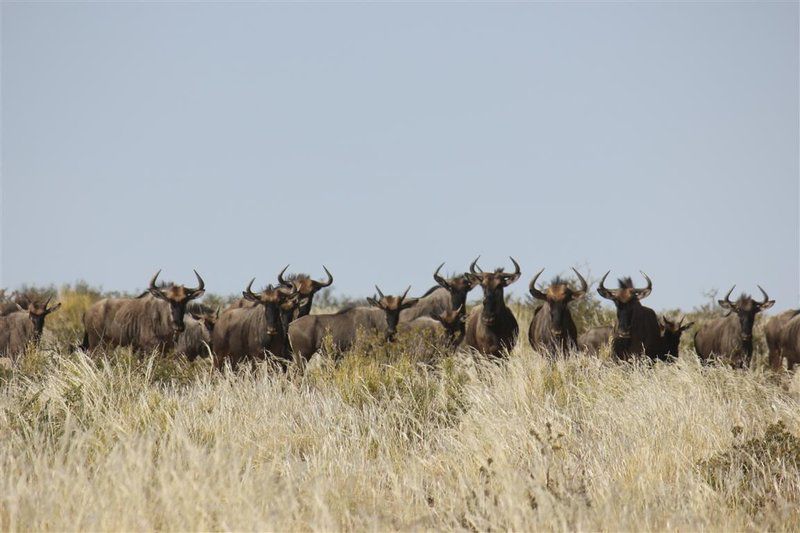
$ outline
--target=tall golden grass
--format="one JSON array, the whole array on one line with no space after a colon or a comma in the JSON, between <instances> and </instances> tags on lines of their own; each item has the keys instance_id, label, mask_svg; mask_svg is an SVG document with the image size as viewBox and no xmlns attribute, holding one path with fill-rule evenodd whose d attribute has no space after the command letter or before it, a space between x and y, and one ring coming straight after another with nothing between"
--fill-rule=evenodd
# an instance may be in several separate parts
<instances>
[{"instance_id":1,"label":"tall golden grass","mask_svg":"<svg viewBox=\"0 0 800 533\"><path fill-rule=\"evenodd\" d=\"M0 374L0 527L4 530L559 530L799 530L800 519L800 378L761 370L737 371L721 367L701 367L688 349L676 364L621 364L582 355L555 361L520 342L505 363L495 364L466 353L419 352L418 345L407 338L388 348L365 343L336 363L323 358L303 375L278 373L265 365L233 375L211 372L209 361L185 362L151 356L140 360L123 349L94 360L50 338Z\"/></svg>"}]
</instances>

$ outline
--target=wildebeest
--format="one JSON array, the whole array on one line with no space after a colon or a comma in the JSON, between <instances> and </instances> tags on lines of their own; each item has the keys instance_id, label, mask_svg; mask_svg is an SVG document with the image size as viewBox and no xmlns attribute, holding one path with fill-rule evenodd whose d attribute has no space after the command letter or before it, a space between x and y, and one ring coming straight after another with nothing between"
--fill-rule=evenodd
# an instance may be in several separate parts
<instances>
[{"instance_id":1,"label":"wildebeest","mask_svg":"<svg viewBox=\"0 0 800 533\"><path fill-rule=\"evenodd\" d=\"M179 334L175 347L175 354L180 355L185 355L190 362L199 357L204 358L208 357L209 351L213 346L212 336L216 321L219 317L219 307L215 310L203 305L193 303L187 309L188 316L184 316L185 330Z\"/></svg>"},{"instance_id":2,"label":"wildebeest","mask_svg":"<svg viewBox=\"0 0 800 533\"><path fill-rule=\"evenodd\" d=\"M785 357L787 361L787 368L791 371L800 361L800 314L797 314L781 328L780 335L780 342L777 366L773 364L773 368L778 369L782 366L782 358Z\"/></svg>"},{"instance_id":3,"label":"wildebeest","mask_svg":"<svg viewBox=\"0 0 800 533\"><path fill-rule=\"evenodd\" d=\"M644 354L652 358L657 357L661 350L660 326L656 313L651 309L641 305L640 301L650 295L652 288L652 282L648 276L642 272L647 282L647 288L635 288L630 277L618 279L619 289L608 289L603 285L610 271L601 278L597 291L600 296L610 300L615 304L617 321L613 333L612 350L616 357L623 360L627 360L632 356L636 356Z\"/></svg>"},{"instance_id":4,"label":"wildebeest","mask_svg":"<svg viewBox=\"0 0 800 533\"><path fill-rule=\"evenodd\" d=\"M718 300L719 306L729 311L724 317L715 319L703 325L695 335L695 349L703 362L714 356L736 368L741 368L749 366L752 358L753 346L752 332L756 316L760 312L774 306L774 300L770 300L764 289L758 286L763 296L763 301L757 303L748 294L742 294L736 302L731 302L729 298L735 286L729 290L724 299Z\"/></svg>"},{"instance_id":5,"label":"wildebeest","mask_svg":"<svg viewBox=\"0 0 800 533\"><path fill-rule=\"evenodd\" d=\"M465 334L465 326L466 316L461 306L454 310L446 311L428 316L419 317L409 322L400 322L398 325L398 332L405 333L421 334L431 338L442 337L450 347L457 347L463 341Z\"/></svg>"},{"instance_id":6,"label":"wildebeest","mask_svg":"<svg viewBox=\"0 0 800 533\"><path fill-rule=\"evenodd\" d=\"M466 301L469 291L475 287L476 282L465 273L449 278L442 277L439 273L444 264L443 262L434 272L433 277L437 284L425 293L414 307L401 311L400 322L409 322L420 317L428 317L461 308L466 311Z\"/></svg>"},{"instance_id":7,"label":"wildebeest","mask_svg":"<svg viewBox=\"0 0 800 533\"><path fill-rule=\"evenodd\" d=\"M417 299L405 300L410 287L400 296L384 296L380 289L376 286L379 298L368 298L367 300L371 307L356 307L348 308L332 314L307 315L296 320L289 325L289 339L295 362L301 367L318 351L322 348L325 337L329 335L332 342L332 347L335 353L344 352L352 346L360 329L366 332L383 333L387 341L391 341L395 336L401 311L417 304Z\"/></svg>"},{"instance_id":8,"label":"wildebeest","mask_svg":"<svg viewBox=\"0 0 800 533\"><path fill-rule=\"evenodd\" d=\"M274 287L270 284L258 294L252 292L253 277L243 293L243 297L256 305L245 307L233 307L225 310L216 323L212 337L214 350L214 367L221 370L227 361L234 370L243 359L264 360L270 355L276 358L278 362L287 363L289 358L284 330L281 321L281 305L296 295L296 289L290 290L284 287Z\"/></svg>"},{"instance_id":9,"label":"wildebeest","mask_svg":"<svg viewBox=\"0 0 800 533\"><path fill-rule=\"evenodd\" d=\"M0 356L14 358L24 351L29 342L37 343L44 329L45 318L60 307L61 303L48 307L50 301L49 297L44 303L36 302L30 302L26 310L17 306L17 311L0 317Z\"/></svg>"},{"instance_id":10,"label":"wildebeest","mask_svg":"<svg viewBox=\"0 0 800 533\"><path fill-rule=\"evenodd\" d=\"M557 276L546 289L541 290L536 287L536 281L544 270L540 270L530 282L529 291L534 298L544 301L543 305L536 310L530 324L528 336L530 344L534 349L543 348L552 356L559 352L565 353L577 345L577 329L569 311L569 303L584 296L588 289L588 284L578 271L573 269L581 284L580 288L576 290L570 287L566 281Z\"/></svg>"},{"instance_id":11,"label":"wildebeest","mask_svg":"<svg viewBox=\"0 0 800 533\"><path fill-rule=\"evenodd\" d=\"M288 267L288 265L278 274L278 280L280 284L291 289L296 288L298 301L293 314L293 320L309 314L311 310L314 296L318 291L329 286L333 283L333 277L326 267L322 265L327 277L327 281L318 281L311 279L307 274L298 274L287 279L284 279L283 275Z\"/></svg>"},{"instance_id":12,"label":"wildebeest","mask_svg":"<svg viewBox=\"0 0 800 533\"><path fill-rule=\"evenodd\" d=\"M683 323L685 317L682 317L677 321L662 317L661 322L661 347L657 354L660 359L665 360L669 357L677 358L679 354L679 346L682 333L688 329L694 324L693 322Z\"/></svg>"},{"instance_id":13,"label":"wildebeest","mask_svg":"<svg viewBox=\"0 0 800 533\"><path fill-rule=\"evenodd\" d=\"M764 331L769 352L769 362L772 369L779 370L782 366L781 343L781 335L783 327L796 316L800 313L800 308L793 310L788 310L771 317L765 326Z\"/></svg>"},{"instance_id":14,"label":"wildebeest","mask_svg":"<svg viewBox=\"0 0 800 533\"><path fill-rule=\"evenodd\" d=\"M92 351L100 347L130 346L135 352L144 352L152 350L164 351L173 348L177 337L185 328L184 317L188 303L204 294L204 282L198 273L194 271L199 285L195 288L189 288L182 285L155 286L160 270L151 278L148 293L137 298L105 298L93 304L84 315L85 332L81 347L85 350Z\"/></svg>"},{"instance_id":15,"label":"wildebeest","mask_svg":"<svg viewBox=\"0 0 800 533\"><path fill-rule=\"evenodd\" d=\"M578 348L592 354L598 353L602 346L608 344L612 337L613 333L613 327L609 326L591 327L586 331L578 336L577 341Z\"/></svg>"},{"instance_id":16,"label":"wildebeest","mask_svg":"<svg viewBox=\"0 0 800 533\"><path fill-rule=\"evenodd\" d=\"M482 271L477 265L478 257L470 265L470 279L483 288L483 300L481 304L472 309L467 319L465 341L466 345L485 355L501 356L503 351L509 351L513 348L519 333L518 323L510 309L505 305L504 296L504 288L519 279L521 272L519 265L512 256L511 260L516 270L512 274L505 273L501 268L489 273Z\"/></svg>"}]
</instances>

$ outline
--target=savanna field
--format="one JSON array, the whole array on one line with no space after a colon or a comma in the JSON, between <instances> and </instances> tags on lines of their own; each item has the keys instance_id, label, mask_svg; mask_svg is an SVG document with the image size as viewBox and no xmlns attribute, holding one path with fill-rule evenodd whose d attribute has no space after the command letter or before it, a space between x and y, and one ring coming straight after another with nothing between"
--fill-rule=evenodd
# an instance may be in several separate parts
<instances>
[{"instance_id":1,"label":"savanna field","mask_svg":"<svg viewBox=\"0 0 800 533\"><path fill-rule=\"evenodd\" d=\"M234 373L213 372L209 358L190 362L154 354L141 360L122 348L94 358L70 349L80 339L82 312L101 295L85 286L59 289L62 308L48 319L43 342L0 370L0 527L4 530L469 530L799 530L800 521L800 376L766 369L762 316L756 324L756 361L748 371L699 364L687 334L677 363L616 363L605 352L596 357L579 354L555 361L527 345L527 328L534 308L526 301L511 304L520 325L520 340L507 361L498 365L467 352L448 353L415 338L401 337L389 347L366 338L340 360L315 359L304 376L292 369L286 374L264 364ZM572 311L579 328L613 322L612 308L588 297ZM699 323L721 313L708 305L686 315Z\"/></svg>"}]
</instances>

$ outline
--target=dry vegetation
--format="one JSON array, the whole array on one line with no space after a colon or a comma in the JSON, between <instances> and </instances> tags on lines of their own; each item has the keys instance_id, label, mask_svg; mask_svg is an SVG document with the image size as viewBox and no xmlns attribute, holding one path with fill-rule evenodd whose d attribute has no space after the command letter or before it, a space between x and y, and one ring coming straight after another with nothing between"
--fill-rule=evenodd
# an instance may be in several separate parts
<instances>
[{"instance_id":1,"label":"dry vegetation","mask_svg":"<svg viewBox=\"0 0 800 533\"><path fill-rule=\"evenodd\" d=\"M272 372L267 366L233 375L212 374L209 361L138 360L122 349L97 362L67 349L85 295L64 293L64 313L46 327L52 332L39 349L33 349L0 375L0 527L4 530L343 530L565 530L693 530L800 530L800 377L774 374L759 368L744 372L715 367L701 368L688 348L677 364L618 364L582 355L553 363L521 342L506 364L497 365L463 354L421 353L412 339L387 348L365 342L337 364L323 359L303 377ZM600 320L603 312L589 307L581 320ZM515 307L522 324L530 318L529 307Z\"/></svg>"}]
</instances>

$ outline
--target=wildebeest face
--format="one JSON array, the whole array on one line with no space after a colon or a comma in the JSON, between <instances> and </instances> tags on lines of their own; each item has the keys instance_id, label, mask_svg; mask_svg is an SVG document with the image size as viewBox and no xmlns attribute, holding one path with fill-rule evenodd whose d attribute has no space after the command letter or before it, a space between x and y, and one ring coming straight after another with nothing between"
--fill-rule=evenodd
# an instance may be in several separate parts
<instances>
[{"instance_id":1,"label":"wildebeest face","mask_svg":"<svg viewBox=\"0 0 800 533\"><path fill-rule=\"evenodd\" d=\"M281 327L281 306L296 295L296 291L294 288L291 293L285 288L279 287L275 288L271 285L267 286L263 291L257 294L253 293L251 289L255 278L253 278L243 293L243 297L264 307L266 322L266 333L270 335L278 334Z\"/></svg>"},{"instance_id":2,"label":"wildebeest face","mask_svg":"<svg viewBox=\"0 0 800 533\"><path fill-rule=\"evenodd\" d=\"M61 307L61 303L59 303L54 306L47 308L51 298L49 298L44 303L34 302L29 303L28 308L29 317L33 325L35 338L41 336L44 326L46 316Z\"/></svg>"},{"instance_id":3,"label":"wildebeest face","mask_svg":"<svg viewBox=\"0 0 800 533\"><path fill-rule=\"evenodd\" d=\"M462 306L452 311L447 311L437 314L432 314L430 317L439 322L444 328L447 335L450 339L459 339L464 336L465 329L466 315Z\"/></svg>"},{"instance_id":4,"label":"wildebeest face","mask_svg":"<svg viewBox=\"0 0 800 533\"><path fill-rule=\"evenodd\" d=\"M333 281L333 277L324 265L322 265L327 277L326 281L317 281L304 274L297 275L293 278L286 280L283 276L289 265L288 265L278 274L278 280L281 285L289 289L296 289L298 295L297 307L298 317L309 314L313 302L313 298L316 293L322 289L331 285Z\"/></svg>"},{"instance_id":5,"label":"wildebeest face","mask_svg":"<svg viewBox=\"0 0 800 533\"><path fill-rule=\"evenodd\" d=\"M177 333L183 332L185 328L184 317L188 303L204 294L204 282L195 269L194 273L198 281L198 287L194 288L189 288L182 285L173 285L166 287L157 287L156 283L160 270L152 277L148 290L155 297L166 301L170 306L170 315L172 328Z\"/></svg>"},{"instance_id":6,"label":"wildebeest face","mask_svg":"<svg viewBox=\"0 0 800 533\"><path fill-rule=\"evenodd\" d=\"M483 272L477 264L478 258L475 259L470 266L469 280L477 285L480 285L483 291L483 302L484 308L490 311L495 310L504 305L504 288L519 279L521 271L518 263L511 256L511 260L516 270L512 273L505 273L501 267L492 272Z\"/></svg>"},{"instance_id":7,"label":"wildebeest face","mask_svg":"<svg viewBox=\"0 0 800 533\"><path fill-rule=\"evenodd\" d=\"M769 299L768 295L761 286L757 286L763 295L763 302L756 302L748 294L742 294L736 302L731 302L729 298L736 285L734 285L722 300L718 300L719 305L730 312L735 312L739 319L741 329L740 336L742 341L747 342L752 341L752 331L757 313L770 308L774 305L775 301Z\"/></svg>"},{"instance_id":8,"label":"wildebeest face","mask_svg":"<svg viewBox=\"0 0 800 533\"><path fill-rule=\"evenodd\" d=\"M401 296L385 296L376 284L375 287L380 298L367 298L368 303L373 306L382 309L384 312L387 324L387 340L394 340L401 311L413 307L418 301L418 299L405 300L408 292L410 289L410 285Z\"/></svg>"},{"instance_id":9,"label":"wildebeest face","mask_svg":"<svg viewBox=\"0 0 800 533\"><path fill-rule=\"evenodd\" d=\"M647 281L647 287L643 288L634 288L632 281L629 277L619 279L619 289L606 289L603 283L610 272L607 272L601 279L597 290L599 295L614 302L617 312L617 329L614 335L620 339L625 339L630 338L631 334L632 320L635 309L640 305L639 301L649 296L652 290L652 282L648 276L642 272L642 274Z\"/></svg>"},{"instance_id":10,"label":"wildebeest face","mask_svg":"<svg viewBox=\"0 0 800 533\"><path fill-rule=\"evenodd\" d=\"M667 318L663 317L661 321L661 334L663 339L665 352L677 356L679 348L680 340L682 333L691 327L695 323L691 322L684 324L683 323L684 318L682 316L679 321L674 321Z\"/></svg>"},{"instance_id":11,"label":"wildebeest face","mask_svg":"<svg viewBox=\"0 0 800 533\"><path fill-rule=\"evenodd\" d=\"M218 306L215 311L205 311L201 312L189 311L190 315L195 319L202 323L205 328L209 334L213 333L216 322L219 317L220 309Z\"/></svg>"},{"instance_id":12,"label":"wildebeest face","mask_svg":"<svg viewBox=\"0 0 800 533\"><path fill-rule=\"evenodd\" d=\"M529 286L529 291L534 298L548 302L550 313L550 322L551 334L557 337L561 337L564 333L563 329L568 312L568 304L584 296L588 289L588 285L584 278L573 267L573 270L581 282L581 288L576 290L570 287L566 281L557 276L547 289L541 290L534 285L544 269L540 270L534 277Z\"/></svg>"},{"instance_id":13,"label":"wildebeest face","mask_svg":"<svg viewBox=\"0 0 800 533\"><path fill-rule=\"evenodd\" d=\"M450 278L443 278L439 273L444 264L443 262L436 270L433 276L435 281L449 292L451 296L451 308L454 309L465 306L468 293L478 284L477 279L471 278L467 273Z\"/></svg>"}]
</instances>

